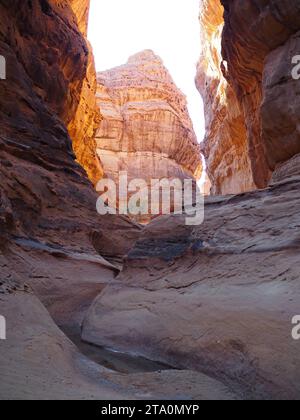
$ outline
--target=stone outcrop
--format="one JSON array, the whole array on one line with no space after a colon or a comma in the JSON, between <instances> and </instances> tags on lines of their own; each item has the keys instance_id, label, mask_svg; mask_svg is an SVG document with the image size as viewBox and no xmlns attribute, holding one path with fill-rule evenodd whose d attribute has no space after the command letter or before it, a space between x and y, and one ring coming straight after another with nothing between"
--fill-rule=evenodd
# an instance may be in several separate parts
<instances>
[{"instance_id":1,"label":"stone outcrop","mask_svg":"<svg viewBox=\"0 0 300 420\"><path fill-rule=\"evenodd\" d=\"M299 311L300 294L299 275L299 231L300 182L299 178L277 184L263 191L234 196L207 198L204 224L194 228L186 227L182 216L166 216L158 219L146 227L140 239L128 255L123 273L102 292L89 311L83 326L83 338L90 342L124 351L130 351L181 368L187 368L202 372L219 379L242 399L298 399L300 390L299 380L300 364L299 342L292 340L292 319Z\"/></svg>"},{"instance_id":2,"label":"stone outcrop","mask_svg":"<svg viewBox=\"0 0 300 420\"><path fill-rule=\"evenodd\" d=\"M222 16L222 9L218 0L202 0L201 5L200 21L202 26L202 38L204 49L198 68L197 83L207 105L207 132L204 150L213 187L215 193L241 192L249 189L265 187L270 180L273 171L299 152L299 81L292 78L292 58L299 54L299 34L300 26L298 1L260 1L255 4L250 0L220 1L224 7L224 23ZM220 42L222 46L222 55L220 51Z\"/></svg>"},{"instance_id":3,"label":"stone outcrop","mask_svg":"<svg viewBox=\"0 0 300 420\"><path fill-rule=\"evenodd\" d=\"M205 109L206 133L202 148L207 164L207 171L212 184L211 194L228 194L248 191L255 188L252 172L251 164L248 153L246 128L242 110L233 90L225 78L222 71L223 61L221 53L221 40L224 23L223 16L224 10L219 0L202 0L200 16L201 40L201 56L197 68L196 84L203 97Z\"/></svg>"},{"instance_id":4,"label":"stone outcrop","mask_svg":"<svg viewBox=\"0 0 300 420\"><path fill-rule=\"evenodd\" d=\"M292 339L292 318L299 313L299 221L300 191L298 136L298 85L290 78L286 64L298 46L299 3L292 1L225 1L225 29L223 37L223 74L216 65L221 56L210 46L210 59L198 66L213 70L213 90L200 72L199 86L205 91L209 113L206 127L215 131L217 140L208 132L205 148L214 193L239 189L239 177L242 191L266 184L273 172L272 184L262 190L224 197L206 197L204 223L199 226L186 226L184 214L159 217L145 228L124 217L96 215L97 195L89 178L95 183L104 171L95 156L96 146L93 136L101 117L95 106L96 81L92 55L86 39L88 1L46 0L0 0L0 51L7 61L7 80L0 80L0 315L7 319L7 341L0 340L0 399L29 399L298 399L300 391L300 370L299 341ZM136 165L129 154L150 152L156 176L163 171L156 157L169 164L166 176L195 177L200 170L198 148L187 112L185 100L171 82L159 59L149 51L132 58L126 66L104 73L107 86L98 92L103 114L98 142L105 141L109 153L124 153L129 169L143 175L144 165ZM107 369L83 354L80 337L86 342L145 357L166 370L121 374ZM220 9L207 9L212 33L221 31ZM145 120L143 148L135 150L140 144L132 133L142 129ZM144 68L133 82L131 68ZM235 132L245 134L240 147ZM156 131L164 134L161 144L157 143ZM226 156L226 141L234 157ZM136 89L136 80L140 81L142 88ZM246 186L248 171L252 177ZM209 99L209 91L216 99Z\"/></svg>"},{"instance_id":5,"label":"stone outcrop","mask_svg":"<svg viewBox=\"0 0 300 420\"><path fill-rule=\"evenodd\" d=\"M7 80L1 81L1 105L0 112L1 122L0 145L1 164L0 168L1 178L1 226L5 227L5 234L52 244L97 255L95 243L98 251L105 250L107 255L122 256L125 252L121 242L114 241L112 253L107 235L112 239L113 225L124 229L123 246L130 248L130 240L125 243L130 236L131 228L138 233L140 229L123 218L109 218L110 222L105 218L97 217L96 208L97 195L81 167L76 163L71 141L66 127L72 124L78 138L73 142L84 145L90 122L90 117L85 122L84 115L95 115L94 102L86 99L85 94L92 96L94 91L82 88L93 69L88 65L91 56L84 37L77 27L76 18L67 1L33 1L31 9L26 2L16 1L12 4L4 0L0 2L1 14L1 51L7 61ZM81 105L85 101L85 113L82 112ZM93 162L92 153L88 159ZM119 248L117 254L115 246Z\"/></svg>"},{"instance_id":6,"label":"stone outcrop","mask_svg":"<svg viewBox=\"0 0 300 420\"><path fill-rule=\"evenodd\" d=\"M102 164L106 176L114 180L118 181L120 171L127 171L129 180L142 178L149 184L151 179L200 178L202 170L202 164L199 147L188 112L186 99L176 86L161 59L150 50L146 50L131 57L125 65L98 74L98 88L97 93L98 103L103 117L96 137L97 143L97 152Z\"/></svg>"},{"instance_id":7,"label":"stone outcrop","mask_svg":"<svg viewBox=\"0 0 300 420\"><path fill-rule=\"evenodd\" d=\"M87 39L87 33L89 9L90 4L89 0L82 1L74 0L70 0L71 7L75 15L78 28L85 38L87 46L87 57L85 78L83 79L81 87L76 93L79 99L76 112L68 125L68 129L73 145L73 149L77 159L81 166L85 169L90 180L95 184L103 177L103 169L98 158L96 151L96 145L95 136L100 123L101 117L96 101L96 95L97 85L95 65L91 46Z\"/></svg>"},{"instance_id":8,"label":"stone outcrop","mask_svg":"<svg viewBox=\"0 0 300 420\"><path fill-rule=\"evenodd\" d=\"M171 371L125 375L112 372L87 359L57 326L78 330L87 308L102 289L119 272L120 266L116 265L133 245L141 231L140 227L124 217L99 217L96 212L97 195L84 170L76 161L67 127L77 136L72 145L84 146L93 129L95 112L92 94L95 85L91 56L84 36L85 8L88 2L75 2L48 0L14 1L0 0L0 50L7 63L7 80L0 80L0 118L1 122L0 143L0 315L7 318L7 341L0 340L0 399L123 399L164 398L169 399L236 398L227 387L206 375L190 371ZM85 167L89 173L95 173L93 167ZM92 152L89 158L87 149L85 159L93 159ZM76 4L75 15L70 6Z\"/></svg>"}]
</instances>

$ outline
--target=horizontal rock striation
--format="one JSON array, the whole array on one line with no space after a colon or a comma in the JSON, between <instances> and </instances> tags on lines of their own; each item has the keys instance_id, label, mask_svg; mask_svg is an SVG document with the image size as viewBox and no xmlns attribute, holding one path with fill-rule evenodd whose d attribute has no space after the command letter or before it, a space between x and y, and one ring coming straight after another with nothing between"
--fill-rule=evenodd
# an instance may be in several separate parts
<instances>
[{"instance_id":1,"label":"horizontal rock striation","mask_svg":"<svg viewBox=\"0 0 300 420\"><path fill-rule=\"evenodd\" d=\"M191 228L186 226L182 216L166 216L156 220L149 225L127 257L123 273L102 292L90 308L83 325L83 337L86 341L124 351L130 351L181 368L193 369L219 379L242 399L298 399L300 390L299 385L300 366L299 343L291 338L292 318L299 312L300 290L298 278L299 254L299 231L300 182L299 177L261 191L234 196L206 198L205 219L203 225Z\"/></svg>"},{"instance_id":2,"label":"horizontal rock striation","mask_svg":"<svg viewBox=\"0 0 300 420\"><path fill-rule=\"evenodd\" d=\"M95 111L88 79L94 85L93 68L88 65L91 56L83 34L87 3L48 0L14 1L0 0L0 50L7 62L7 80L0 80L0 118L1 122L0 143L0 270L0 315L7 319L7 341L0 340L0 399L141 399L145 398L186 399L231 399L237 397L220 382L205 375L189 371L172 371L123 375L108 370L85 357L58 327L79 331L85 312L98 293L111 281L119 270L116 264L129 251L142 229L125 217L99 217L96 212L96 194L83 168L76 163L67 126L73 125L70 131L76 133L75 143L83 147L87 138L87 125L93 124Z\"/></svg>"},{"instance_id":3,"label":"horizontal rock striation","mask_svg":"<svg viewBox=\"0 0 300 420\"><path fill-rule=\"evenodd\" d=\"M146 50L131 57L125 65L98 74L98 88L97 93L98 103L103 117L96 137L97 143L97 152L102 164L106 176L114 180L118 181L120 171L127 171L129 180L142 178L149 184L151 179L195 178L199 180L202 170L202 164L199 147L188 112L186 99L173 82L161 59L150 50Z\"/></svg>"},{"instance_id":4,"label":"horizontal rock striation","mask_svg":"<svg viewBox=\"0 0 300 420\"><path fill-rule=\"evenodd\" d=\"M1 50L7 61L7 80L1 80L1 105L0 109L1 123L0 143L1 203L1 224L4 230L3 234L32 239L78 250L85 249L86 252L96 253L93 243L100 234L104 243L108 228L111 236L112 230L105 218L97 217L96 208L97 197L82 168L76 163L71 141L66 127L71 124L76 126L82 100L81 96L86 90L82 89L89 71L89 52L85 39L77 27L76 18L67 2L36 1L31 2L32 8L29 14L28 4L20 1L12 3L1 1ZM135 226L126 219L118 219L110 218L112 225L121 224L125 230ZM78 136L78 142L84 144L86 138L84 125L79 129L74 128ZM94 105L93 101L85 103L86 114L94 115ZM124 248L119 245L120 254L124 255ZM132 230L140 231L136 225ZM96 245L101 248L99 238ZM115 244L112 255L116 255ZM106 253L110 253L107 246Z\"/></svg>"}]
</instances>

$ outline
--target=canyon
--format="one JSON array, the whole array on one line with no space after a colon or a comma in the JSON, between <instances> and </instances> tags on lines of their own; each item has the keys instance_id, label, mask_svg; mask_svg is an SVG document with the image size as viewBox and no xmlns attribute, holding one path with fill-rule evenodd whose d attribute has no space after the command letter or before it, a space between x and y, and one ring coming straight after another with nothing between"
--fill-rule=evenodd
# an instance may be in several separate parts
<instances>
[{"instance_id":1,"label":"canyon","mask_svg":"<svg viewBox=\"0 0 300 420\"><path fill-rule=\"evenodd\" d=\"M201 0L200 21L202 52L197 68L196 84L205 102L206 135L202 148L211 184L211 195L205 198L205 221L199 226L186 226L184 214L159 216L144 226L125 216L96 214L96 183L105 176L115 179L118 169L126 169L131 177L173 177L198 179L203 169L199 148L187 110L185 98L175 85L161 59L148 49L139 53L117 68L96 74L92 48L87 39L89 0L0 0L0 54L6 58L7 78L0 81L0 175L0 318L6 320L6 340L0 340L0 399L193 399L197 400L300 399L300 363L299 342L292 338L293 320L299 311L300 297L299 274L300 221L299 126L299 82L292 77L292 59L300 50L300 3L295 0Z\"/></svg>"}]
</instances>

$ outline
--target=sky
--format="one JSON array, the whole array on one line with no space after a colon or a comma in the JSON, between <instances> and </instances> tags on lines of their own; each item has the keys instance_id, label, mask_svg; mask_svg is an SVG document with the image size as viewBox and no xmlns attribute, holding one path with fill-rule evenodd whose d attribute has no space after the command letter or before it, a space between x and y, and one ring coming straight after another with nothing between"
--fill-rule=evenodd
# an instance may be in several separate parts
<instances>
[{"instance_id":1,"label":"sky","mask_svg":"<svg viewBox=\"0 0 300 420\"><path fill-rule=\"evenodd\" d=\"M199 0L91 0L91 6L89 22L89 32L88 36L93 46L97 71L103 71L126 63L129 57L145 49L151 49L163 59L164 63L177 85L187 97L189 110L199 142L203 141L204 133L204 120L202 99L195 86L196 64L200 55L200 32L198 19L199 11Z\"/></svg>"}]
</instances>

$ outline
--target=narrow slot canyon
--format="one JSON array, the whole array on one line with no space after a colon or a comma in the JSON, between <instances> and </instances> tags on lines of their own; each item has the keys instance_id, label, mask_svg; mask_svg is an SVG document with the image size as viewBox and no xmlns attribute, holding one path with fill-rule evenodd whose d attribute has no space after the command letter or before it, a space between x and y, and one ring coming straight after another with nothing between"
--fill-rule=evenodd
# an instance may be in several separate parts
<instances>
[{"instance_id":1,"label":"narrow slot canyon","mask_svg":"<svg viewBox=\"0 0 300 420\"><path fill-rule=\"evenodd\" d=\"M95 51L101 55L101 45L94 46L88 35L90 0L0 0L0 53L1 59L0 102L0 318L5 320L5 340L0 330L0 399L129 400L298 400L300 393L300 338L294 339L293 321L300 311L299 255L300 197L300 4L298 0L201 0L199 7L199 56L195 58L195 84L204 105L205 130L201 139L190 94L184 93L162 57L147 46L114 67L99 70L95 64ZM174 195L169 185L169 212L163 210L164 188L155 195L153 191L161 182L174 181ZM115 186L99 207L100 185ZM191 186L189 206L183 202L186 185ZM126 175L126 195L122 189L120 173Z\"/></svg>"}]
</instances>

